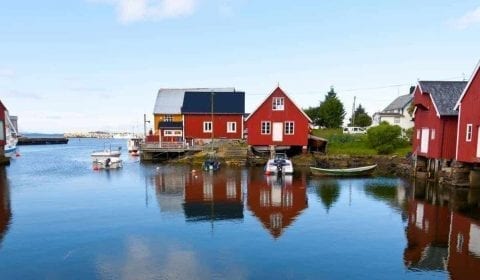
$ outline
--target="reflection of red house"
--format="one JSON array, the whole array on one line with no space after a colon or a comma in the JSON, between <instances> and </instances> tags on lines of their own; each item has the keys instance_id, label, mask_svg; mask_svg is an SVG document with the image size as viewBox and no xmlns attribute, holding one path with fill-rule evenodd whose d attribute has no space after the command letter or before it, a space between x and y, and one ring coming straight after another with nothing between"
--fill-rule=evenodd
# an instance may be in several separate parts
<instances>
[{"instance_id":1,"label":"reflection of red house","mask_svg":"<svg viewBox=\"0 0 480 280\"><path fill-rule=\"evenodd\" d=\"M9 188L7 184L6 174L2 168L0 171L0 242L2 241L8 229L10 222L12 214L11 215L10 201L10 197Z\"/></svg>"},{"instance_id":2,"label":"reflection of red house","mask_svg":"<svg viewBox=\"0 0 480 280\"><path fill-rule=\"evenodd\" d=\"M248 145L255 146L268 146L272 145L279 146L300 146L306 149L308 142L308 138L310 131L309 125L312 121L304 112L301 108L296 105L293 101L281 88L277 87L260 105L257 109L250 114L245 121L248 133L247 141Z\"/></svg>"},{"instance_id":3,"label":"reflection of red house","mask_svg":"<svg viewBox=\"0 0 480 280\"><path fill-rule=\"evenodd\" d=\"M405 263L408 268L416 268L424 270L444 270L443 259L447 257L448 249L448 242L450 226L450 210L446 207L442 207L416 201L410 201L408 208L408 223L406 232L408 245L404 252L404 259Z\"/></svg>"},{"instance_id":4,"label":"reflection of red house","mask_svg":"<svg viewBox=\"0 0 480 280\"><path fill-rule=\"evenodd\" d=\"M451 279L478 279L480 270L480 221L475 222L471 219L463 216L457 213L453 213L452 218L452 224L451 229L449 254L447 267L450 274Z\"/></svg>"},{"instance_id":5,"label":"reflection of red house","mask_svg":"<svg viewBox=\"0 0 480 280\"><path fill-rule=\"evenodd\" d=\"M240 172L235 170L222 170L214 174L201 172L191 174L185 186L184 202L183 206L186 218L189 221L220 220L237 219L243 219L243 197L241 187Z\"/></svg>"},{"instance_id":6,"label":"reflection of red house","mask_svg":"<svg viewBox=\"0 0 480 280\"><path fill-rule=\"evenodd\" d=\"M251 174L248 190L248 198L247 203L249 208L271 234L274 238L278 238L283 232L296 218L302 211L308 207L306 192L306 181L305 177L292 179L292 176L285 176L282 181L275 176L264 177L260 172L259 174Z\"/></svg>"}]
</instances>

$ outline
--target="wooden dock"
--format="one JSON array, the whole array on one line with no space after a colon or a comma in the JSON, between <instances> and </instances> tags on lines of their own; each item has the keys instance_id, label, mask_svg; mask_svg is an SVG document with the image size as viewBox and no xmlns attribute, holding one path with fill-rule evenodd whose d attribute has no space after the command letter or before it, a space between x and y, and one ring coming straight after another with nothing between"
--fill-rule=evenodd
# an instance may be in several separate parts
<instances>
[{"instance_id":1,"label":"wooden dock","mask_svg":"<svg viewBox=\"0 0 480 280\"><path fill-rule=\"evenodd\" d=\"M190 153L194 153L202 151L204 147L202 146L194 146L181 142L166 142L160 143L143 143L140 148L142 161L157 161L166 160L177 157L184 154Z\"/></svg>"},{"instance_id":2,"label":"wooden dock","mask_svg":"<svg viewBox=\"0 0 480 280\"><path fill-rule=\"evenodd\" d=\"M65 138L58 137L54 138L37 138L19 137L17 145L41 145L60 144L67 144L69 139Z\"/></svg>"}]
</instances>

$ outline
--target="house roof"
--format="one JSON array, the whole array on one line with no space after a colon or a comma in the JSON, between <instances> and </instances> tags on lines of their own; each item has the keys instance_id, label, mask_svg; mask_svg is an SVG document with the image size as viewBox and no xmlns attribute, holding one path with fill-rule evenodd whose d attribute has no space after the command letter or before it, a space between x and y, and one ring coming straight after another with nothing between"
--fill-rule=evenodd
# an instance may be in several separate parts
<instances>
[{"instance_id":1,"label":"house roof","mask_svg":"<svg viewBox=\"0 0 480 280\"><path fill-rule=\"evenodd\" d=\"M163 88L158 91L157 97L154 108L153 113L156 114L181 114L181 108L183 103L184 97L185 92L207 92L230 91L234 91L234 88Z\"/></svg>"},{"instance_id":2,"label":"house roof","mask_svg":"<svg viewBox=\"0 0 480 280\"><path fill-rule=\"evenodd\" d=\"M438 115L441 116L454 116L458 115L458 112L454 110L455 105L461 95L467 84L467 81L419 81L418 83L423 94L424 93L429 93L431 97Z\"/></svg>"},{"instance_id":3,"label":"house roof","mask_svg":"<svg viewBox=\"0 0 480 280\"><path fill-rule=\"evenodd\" d=\"M458 110L458 108L464 97L469 88L479 72L480 72L480 61L479 61L469 81L457 102L455 106L455 110Z\"/></svg>"},{"instance_id":4,"label":"house roof","mask_svg":"<svg viewBox=\"0 0 480 280\"><path fill-rule=\"evenodd\" d=\"M313 123L313 122L309 116L304 112L302 108L301 108L287 95L285 91L284 91L278 86L263 100L253 112L249 114L249 116L244 120L246 121L259 110L262 106L270 97L272 95L278 90L280 90L282 94L286 96L294 105L305 117L309 122L309 123Z\"/></svg>"},{"instance_id":5,"label":"house roof","mask_svg":"<svg viewBox=\"0 0 480 280\"><path fill-rule=\"evenodd\" d=\"M413 95L412 94L409 94L405 95L399 96L384 109L383 112L390 111L398 109L402 109L406 107L412 101L413 97Z\"/></svg>"},{"instance_id":6,"label":"house roof","mask_svg":"<svg viewBox=\"0 0 480 280\"><path fill-rule=\"evenodd\" d=\"M211 113L218 114L245 114L245 93L243 92L232 91L220 92L213 92L213 109L212 106L212 92L194 92L186 91L181 110L182 113L199 114Z\"/></svg>"}]
</instances>

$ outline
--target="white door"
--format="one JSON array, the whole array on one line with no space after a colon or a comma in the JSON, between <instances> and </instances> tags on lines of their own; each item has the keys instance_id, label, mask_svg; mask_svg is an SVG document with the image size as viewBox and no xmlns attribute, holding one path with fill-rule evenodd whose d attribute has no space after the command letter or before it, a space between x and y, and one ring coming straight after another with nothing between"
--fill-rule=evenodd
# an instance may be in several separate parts
<instances>
[{"instance_id":1,"label":"white door","mask_svg":"<svg viewBox=\"0 0 480 280\"><path fill-rule=\"evenodd\" d=\"M422 153L426 153L428 152L429 136L429 129L427 128L422 128L421 140L421 144L420 151Z\"/></svg>"},{"instance_id":2,"label":"white door","mask_svg":"<svg viewBox=\"0 0 480 280\"><path fill-rule=\"evenodd\" d=\"M275 141L283 141L283 123L279 122L275 122L273 123L273 127L272 140Z\"/></svg>"},{"instance_id":3,"label":"white door","mask_svg":"<svg viewBox=\"0 0 480 280\"><path fill-rule=\"evenodd\" d=\"M480 127L479 125L477 132L477 149L476 154L477 158L480 157Z\"/></svg>"}]
</instances>

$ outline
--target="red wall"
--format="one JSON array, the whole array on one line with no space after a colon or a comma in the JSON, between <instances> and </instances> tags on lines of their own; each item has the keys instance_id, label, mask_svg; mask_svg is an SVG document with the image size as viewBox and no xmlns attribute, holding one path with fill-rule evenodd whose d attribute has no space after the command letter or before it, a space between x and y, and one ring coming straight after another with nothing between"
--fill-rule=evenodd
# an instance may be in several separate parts
<instances>
[{"instance_id":1,"label":"red wall","mask_svg":"<svg viewBox=\"0 0 480 280\"><path fill-rule=\"evenodd\" d=\"M413 135L413 145L412 149L420 155L428 158L443 159L451 159L455 158L457 127L457 116L438 117L433 103L428 93L421 94L418 85L414 93L414 103L417 107L414 118L415 118L414 124L415 123ZM420 153L421 137L421 132L422 128L429 128L429 136L428 153ZM435 129L435 139L432 139L432 129ZM420 130L420 136L417 140L417 131Z\"/></svg>"},{"instance_id":2,"label":"red wall","mask_svg":"<svg viewBox=\"0 0 480 280\"><path fill-rule=\"evenodd\" d=\"M214 115L213 120L214 139L222 138L235 139L242 139L243 120L243 116L238 114L226 114L224 115ZM211 114L200 114L196 115L190 114L185 114L184 117L184 128L185 138L188 139L192 138L197 139L209 139L212 137L211 133L203 133L203 122L212 120ZM227 122L236 122L236 133L227 133Z\"/></svg>"},{"instance_id":3,"label":"red wall","mask_svg":"<svg viewBox=\"0 0 480 280\"><path fill-rule=\"evenodd\" d=\"M5 113L6 109L0 100L0 121L3 121L3 135L6 135L6 131L5 129L6 125L5 120ZM6 143L6 141L4 140L0 140L0 146L4 146Z\"/></svg>"},{"instance_id":4,"label":"red wall","mask_svg":"<svg viewBox=\"0 0 480 280\"><path fill-rule=\"evenodd\" d=\"M248 134L247 143L250 145L256 145L260 146L271 145L300 146L308 146L309 124L309 120L304 115L286 95L280 88L277 88L257 110L250 115L246 123ZM272 138L273 122L282 122L285 130L285 121L294 121L294 135L287 135L283 134L283 142L273 142ZM284 111L272 111L272 101L273 97L284 97ZM261 121L269 121L272 123L271 128L271 133L268 135L261 135Z\"/></svg>"},{"instance_id":5,"label":"red wall","mask_svg":"<svg viewBox=\"0 0 480 280\"><path fill-rule=\"evenodd\" d=\"M479 70L474 77L461 103L459 113L459 127L458 136L459 146L457 158L458 161L467 162L471 163L480 161L476 156L478 136L478 128L480 125L480 112L479 108L480 100L480 96L479 92L480 88L480 77ZM469 142L466 141L466 128L467 124L472 124L472 140Z\"/></svg>"}]
</instances>

